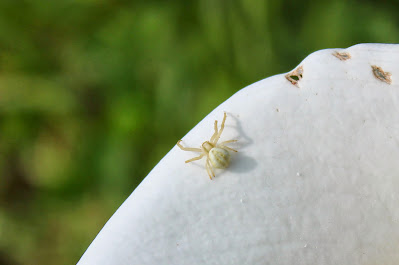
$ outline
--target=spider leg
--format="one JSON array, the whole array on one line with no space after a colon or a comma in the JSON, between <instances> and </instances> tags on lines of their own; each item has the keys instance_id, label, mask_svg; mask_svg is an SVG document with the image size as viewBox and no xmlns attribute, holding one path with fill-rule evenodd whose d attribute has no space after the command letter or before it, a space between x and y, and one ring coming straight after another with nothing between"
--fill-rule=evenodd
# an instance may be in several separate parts
<instances>
[{"instance_id":1,"label":"spider leg","mask_svg":"<svg viewBox=\"0 0 399 265\"><path fill-rule=\"evenodd\" d=\"M218 145L218 146L223 148L234 152L239 152L236 150L231 148L221 144L222 145Z\"/></svg>"},{"instance_id":2,"label":"spider leg","mask_svg":"<svg viewBox=\"0 0 399 265\"><path fill-rule=\"evenodd\" d=\"M196 157L193 158L186 161L184 162L187 163L201 159L205 154L203 152L200 156Z\"/></svg>"},{"instance_id":3,"label":"spider leg","mask_svg":"<svg viewBox=\"0 0 399 265\"><path fill-rule=\"evenodd\" d=\"M229 141L225 141L220 144L223 145L227 143L237 142L239 140L227 140Z\"/></svg>"},{"instance_id":4,"label":"spider leg","mask_svg":"<svg viewBox=\"0 0 399 265\"><path fill-rule=\"evenodd\" d=\"M218 132L217 124L217 120L215 120L214 127L214 131L215 131L213 135L212 136L209 141L212 143L215 137L217 136Z\"/></svg>"},{"instance_id":5,"label":"spider leg","mask_svg":"<svg viewBox=\"0 0 399 265\"><path fill-rule=\"evenodd\" d=\"M177 143L177 146L181 149L185 151L191 151L198 152L202 152L202 149L198 148L194 148L184 147L179 143L183 140L179 140Z\"/></svg>"},{"instance_id":6,"label":"spider leg","mask_svg":"<svg viewBox=\"0 0 399 265\"><path fill-rule=\"evenodd\" d=\"M226 117L226 112L224 112L224 116L222 122L220 130L217 135L215 139L214 138L214 143L215 145L218 141L224 129L224 127L226 119L227 115Z\"/></svg>"},{"instance_id":7,"label":"spider leg","mask_svg":"<svg viewBox=\"0 0 399 265\"><path fill-rule=\"evenodd\" d=\"M211 180L213 176L214 178L215 176L215 175L209 160L209 158L208 158L206 163L207 163L208 168L209 170L212 174L209 174L209 172L208 173L210 177Z\"/></svg>"},{"instance_id":8,"label":"spider leg","mask_svg":"<svg viewBox=\"0 0 399 265\"><path fill-rule=\"evenodd\" d=\"M211 175L208 163L208 159L205 166L208 174L208 175L212 181L212 175Z\"/></svg>"}]
</instances>

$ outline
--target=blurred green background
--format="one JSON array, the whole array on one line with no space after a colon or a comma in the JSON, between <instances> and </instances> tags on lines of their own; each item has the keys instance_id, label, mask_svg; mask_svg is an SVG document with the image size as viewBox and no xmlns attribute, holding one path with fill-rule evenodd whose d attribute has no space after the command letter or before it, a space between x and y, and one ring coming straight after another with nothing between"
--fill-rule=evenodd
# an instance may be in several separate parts
<instances>
[{"instance_id":1,"label":"blurred green background","mask_svg":"<svg viewBox=\"0 0 399 265\"><path fill-rule=\"evenodd\" d=\"M109 218L146 175L183 135L213 109L243 87L266 77L291 70L308 54L319 49L345 47L364 42L394 43L399 41L399 18L395 1L240 1L205 0L199 1L144 1L92 0L23 1L0 0L0 265L37 264L75 264Z\"/></svg>"}]
</instances>

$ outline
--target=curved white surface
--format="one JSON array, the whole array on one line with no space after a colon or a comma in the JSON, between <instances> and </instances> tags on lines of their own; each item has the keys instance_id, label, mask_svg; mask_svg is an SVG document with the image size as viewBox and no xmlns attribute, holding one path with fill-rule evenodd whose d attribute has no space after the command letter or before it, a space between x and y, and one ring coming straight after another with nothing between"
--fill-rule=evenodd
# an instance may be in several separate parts
<instances>
[{"instance_id":1,"label":"curved white surface","mask_svg":"<svg viewBox=\"0 0 399 265\"><path fill-rule=\"evenodd\" d=\"M224 110L228 114L225 131L220 140L239 139L238 143L230 145L240 152L233 155L230 167L225 170L216 170L216 178L211 181L207 176L204 159L188 164L183 162L197 154L183 151L176 146L165 156L111 218L79 261L78 265L127 264L271 264L275 265L286 264L399 264L399 46L383 44L360 44L341 51L350 52L351 59L343 61L332 55L337 49L321 50L310 55L300 64L303 68L303 78L295 87L282 74L265 79L244 88L218 107L183 138L184 146L198 147L212 135L214 120L222 120ZM374 77L370 65L375 65L392 74L392 84L387 84Z\"/></svg>"}]
</instances>

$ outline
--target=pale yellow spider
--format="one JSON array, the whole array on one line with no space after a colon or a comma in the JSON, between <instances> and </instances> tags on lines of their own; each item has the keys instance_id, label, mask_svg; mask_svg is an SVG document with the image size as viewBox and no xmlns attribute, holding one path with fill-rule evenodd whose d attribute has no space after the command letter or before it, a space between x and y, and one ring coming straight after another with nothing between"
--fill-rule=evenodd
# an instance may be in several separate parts
<instances>
[{"instance_id":1,"label":"pale yellow spider","mask_svg":"<svg viewBox=\"0 0 399 265\"><path fill-rule=\"evenodd\" d=\"M218 145L218 141L224 129L225 122L226 118L226 112L224 115L220 130L218 130L217 121L215 119L214 128L214 133L209 141L205 141L200 148L183 147L180 143L182 140L177 141L177 145L181 150L188 151L199 152L202 154L184 162L187 163L198 160L205 156L207 157L206 164L206 169L209 176L211 180L215 175L212 167L219 168L227 168L230 162L230 155L227 150L235 152L238 151L224 145L228 143L237 142L237 140L231 140L225 141L219 144Z\"/></svg>"}]
</instances>

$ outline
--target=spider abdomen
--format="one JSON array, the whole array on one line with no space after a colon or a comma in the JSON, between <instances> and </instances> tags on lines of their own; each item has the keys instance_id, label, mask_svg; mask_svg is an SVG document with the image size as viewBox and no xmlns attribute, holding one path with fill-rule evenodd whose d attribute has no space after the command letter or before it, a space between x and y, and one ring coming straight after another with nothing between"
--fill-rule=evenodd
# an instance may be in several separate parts
<instances>
[{"instance_id":1,"label":"spider abdomen","mask_svg":"<svg viewBox=\"0 0 399 265\"><path fill-rule=\"evenodd\" d=\"M230 155L228 151L222 148L217 147L213 147L209 152L209 159L213 167L218 168L227 168L230 162Z\"/></svg>"}]
</instances>

